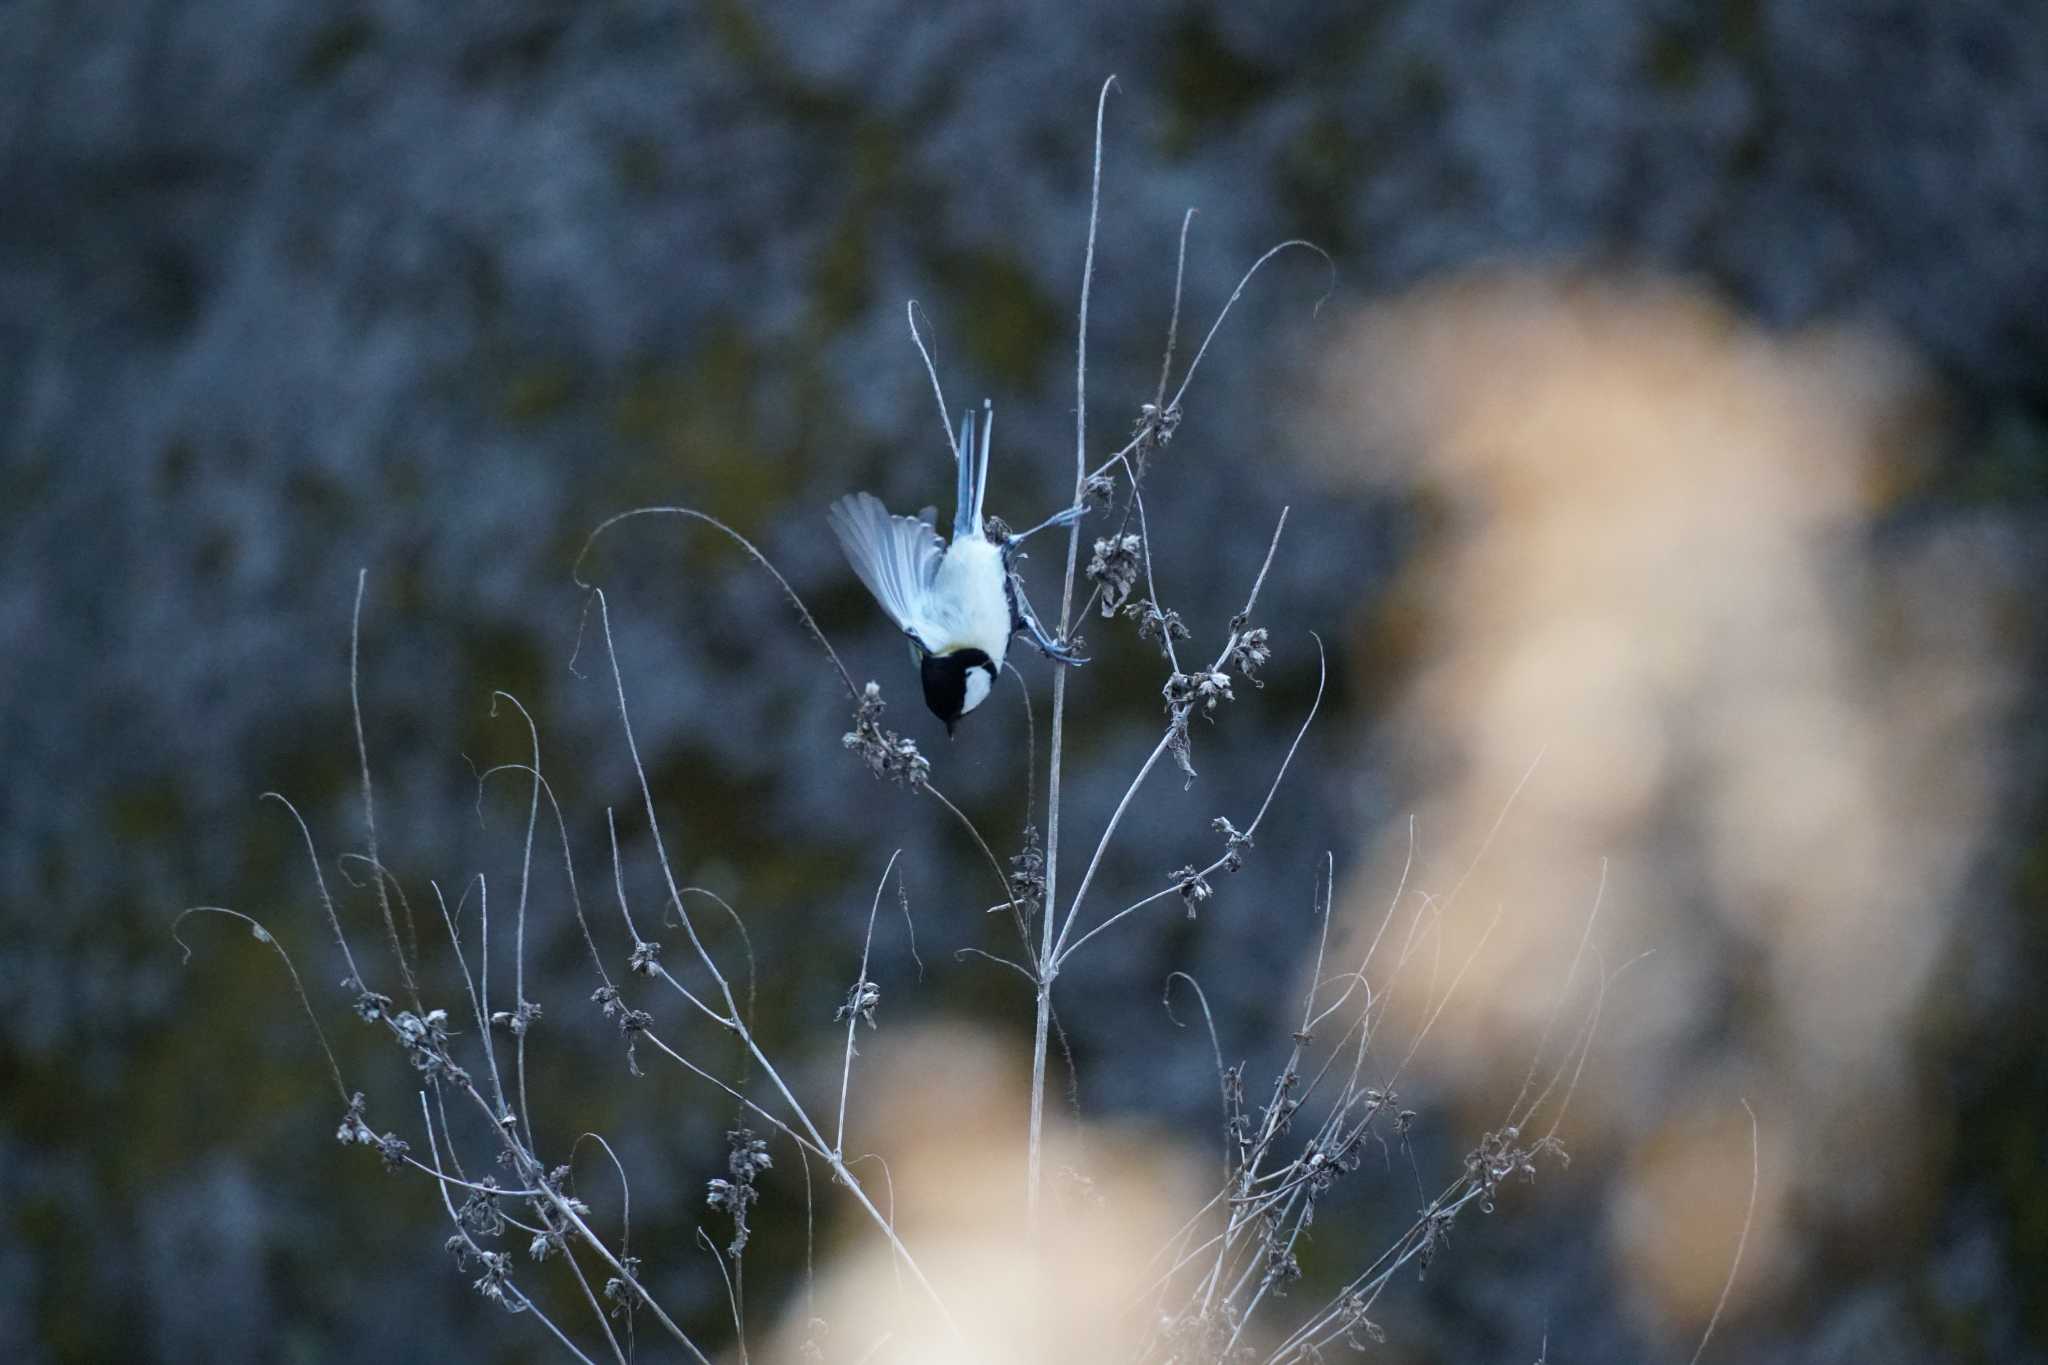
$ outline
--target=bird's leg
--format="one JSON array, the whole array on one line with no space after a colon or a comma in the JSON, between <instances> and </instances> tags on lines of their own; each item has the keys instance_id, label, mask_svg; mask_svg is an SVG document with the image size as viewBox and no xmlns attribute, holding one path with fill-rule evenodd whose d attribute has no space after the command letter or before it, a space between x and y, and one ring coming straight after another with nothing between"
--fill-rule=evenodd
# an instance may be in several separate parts
<instances>
[{"instance_id":1,"label":"bird's leg","mask_svg":"<svg viewBox=\"0 0 2048 1365\"><path fill-rule=\"evenodd\" d=\"M1012 634L1022 630L1029 635L1035 647L1050 660L1070 666L1085 664L1087 659L1049 635L1039 621L1026 596L1019 578L1012 569L1008 584L1012 618Z\"/></svg>"},{"instance_id":2,"label":"bird's leg","mask_svg":"<svg viewBox=\"0 0 2048 1365\"><path fill-rule=\"evenodd\" d=\"M1089 509L1085 506L1074 506L1062 510L1029 530L1008 537L1006 544L1013 547L1044 530L1071 525L1085 517Z\"/></svg>"}]
</instances>

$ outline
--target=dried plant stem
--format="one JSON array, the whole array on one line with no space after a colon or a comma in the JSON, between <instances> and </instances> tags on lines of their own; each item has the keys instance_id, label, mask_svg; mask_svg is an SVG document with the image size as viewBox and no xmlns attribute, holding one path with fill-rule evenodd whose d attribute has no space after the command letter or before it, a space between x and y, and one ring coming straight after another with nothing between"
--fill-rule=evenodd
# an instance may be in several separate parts
<instances>
[{"instance_id":1,"label":"dried plant stem","mask_svg":"<svg viewBox=\"0 0 2048 1365\"><path fill-rule=\"evenodd\" d=\"M1095 850L1077 888L1054 945L1051 959L1055 972L1066 955L1066 936L1074 921L1119 825L1140 788L1161 757L1167 752L1173 736L1170 730L1162 735L1127 788L1104 828Z\"/></svg>"},{"instance_id":2,"label":"dried plant stem","mask_svg":"<svg viewBox=\"0 0 2048 1365\"><path fill-rule=\"evenodd\" d=\"M1197 210L1191 206L1185 212L1179 236L1173 301L1161 371L1154 399L1155 410L1163 412L1166 404L1165 390L1170 378L1173 359L1178 337L1179 324L1183 295L1187 243L1190 227Z\"/></svg>"},{"instance_id":3,"label":"dried plant stem","mask_svg":"<svg viewBox=\"0 0 2048 1365\"><path fill-rule=\"evenodd\" d=\"M955 439L952 431L950 414L939 379L933 355L918 327L919 306L914 299L906 302L906 315L912 340L923 360L929 378L941 421L942 447L950 466L955 458Z\"/></svg>"},{"instance_id":4,"label":"dried plant stem","mask_svg":"<svg viewBox=\"0 0 2048 1365\"><path fill-rule=\"evenodd\" d=\"M1275 777L1257 814L1243 833L1247 841L1255 834L1268 809L1279 784L1320 708L1327 682L1326 660L1322 656L1321 640L1317 637L1319 653L1319 679L1316 697ZM1055 955L1056 964L1066 961L1086 942L1132 913L1179 893L1176 885L1169 885L1122 909L1059 948ZM1230 862L1227 854L1216 859L1202 869L1199 876L1205 879L1221 871ZM1073 924L1074 916L1071 912L1062 931L1062 937ZM1080 901L1077 897L1073 910L1078 911ZM1147 766L1157 758L1156 750Z\"/></svg>"},{"instance_id":5,"label":"dried plant stem","mask_svg":"<svg viewBox=\"0 0 2048 1365\"><path fill-rule=\"evenodd\" d=\"M621 1365L629 1365L630 1357L619 1341L602 1306L597 1297L582 1266L573 1254L565 1254L564 1258L576 1280L585 1302L604 1334L612 1350L614 1359ZM620 1255L624 1255L623 1243Z\"/></svg>"},{"instance_id":6,"label":"dried plant stem","mask_svg":"<svg viewBox=\"0 0 2048 1365\"><path fill-rule=\"evenodd\" d=\"M345 1107L349 1100L349 1092L344 1082L335 1056L310 1002L297 968L286 951L266 927L253 917L241 911L219 906L192 906L182 911L172 922L169 935L183 953L183 962L189 963L192 951L179 934L185 919L196 914L218 915L236 920L246 925L255 939L272 949L282 962L291 981L294 992L322 1050L338 1096Z\"/></svg>"},{"instance_id":7,"label":"dried plant stem","mask_svg":"<svg viewBox=\"0 0 2048 1365\"><path fill-rule=\"evenodd\" d=\"M614 525L635 517L654 515L673 515L695 520L716 529L738 545L752 560L773 577L808 632L824 651L850 697L858 702L861 695L839 657L804 603L782 574L760 549L734 529L718 518L685 506L648 506L617 514L607 519L590 532L572 567L572 579L580 589L594 590L593 584L582 577L582 567L596 541Z\"/></svg>"},{"instance_id":8,"label":"dried plant stem","mask_svg":"<svg viewBox=\"0 0 2048 1365\"><path fill-rule=\"evenodd\" d=\"M632 729L603 589L593 589L613 681L618 713L643 799L643 807L669 899L698 959L716 984L726 1009L722 1015L683 987L665 968L657 967L657 975L678 990L690 1003L736 1035L756 1065L760 1067L810 1141L878 1227L930 1299L955 1339L965 1339L941 1296L898 1237L892 1220L881 1214L836 1149L829 1149L823 1136L754 1035L733 994L730 983L698 935L668 859L651 792Z\"/></svg>"},{"instance_id":9,"label":"dried plant stem","mask_svg":"<svg viewBox=\"0 0 2048 1365\"><path fill-rule=\"evenodd\" d=\"M856 1029L861 1017L861 996L867 985L867 972L875 923L883 890L901 852L899 848L892 855L876 888L863 945L861 964L845 1010L847 1027L837 1121L833 1151L843 1154L845 1122Z\"/></svg>"},{"instance_id":10,"label":"dried plant stem","mask_svg":"<svg viewBox=\"0 0 2048 1365\"><path fill-rule=\"evenodd\" d=\"M1105 829L1059 929L1050 958L1055 972L1072 950L1066 940L1101 861L1116 830L1138 790L1172 742L1175 733L1169 727L1147 758L1120 801ZM1243 609L1235 619L1227 642L1207 670L1213 674L1222 668L1241 641L1245 620L1250 616L1273 560L1290 509L1283 508L1267 553ZM1247 836L1263 817L1275 791L1306 731L1306 721L1280 770ZM1316 704L1310 711L1311 721L1320 704L1326 671L1319 683ZM1208 870L1212 873L1224 864L1220 860ZM1319 657L1321 653L1321 642L1318 638Z\"/></svg>"},{"instance_id":11,"label":"dried plant stem","mask_svg":"<svg viewBox=\"0 0 2048 1365\"><path fill-rule=\"evenodd\" d=\"M1026 1184L1028 1221L1034 1232L1038 1226L1041 1178L1044 1086L1051 1017L1051 988L1058 972L1053 960L1063 767L1062 759L1068 668L1055 669L1048 772L1046 855L1046 887L1041 921L1042 945L1038 955ZM1072 500L1079 505L1086 491L1086 379L1087 323L1099 214L1104 119L1107 98L1116 81L1111 75L1100 89L1096 114L1088 232L1077 324L1075 485ZM1078 522L1070 527L1059 625L1060 638L1065 638L1071 626L1081 529Z\"/></svg>"},{"instance_id":12,"label":"dried plant stem","mask_svg":"<svg viewBox=\"0 0 2048 1365\"><path fill-rule=\"evenodd\" d=\"M494 1194L536 1198L544 1203L549 1213L590 1248L635 1295L665 1328L701 1365L710 1365L707 1357L641 1285L630 1269L617 1258L583 1219L575 1207L547 1183L540 1183L538 1188L512 1191L496 1190ZM502 1122L502 1106L495 1110L473 1083L460 1071L447 1070L442 1074L483 1113L493 1131L497 1132L510 1168L525 1177L539 1177L544 1167L531 1150L522 1145L514 1126ZM439 1175L439 1157L436 1149L435 1173L445 1190L446 1178ZM434 1140L430 1117L427 1131L430 1143ZM387 1028L394 1023L385 1011ZM519 1292L508 1284L507 1291L514 1294ZM423 1115L426 1099L422 1093Z\"/></svg>"},{"instance_id":13,"label":"dried plant stem","mask_svg":"<svg viewBox=\"0 0 2048 1365\"><path fill-rule=\"evenodd\" d=\"M422 1112L434 1165L430 1168L423 1167L436 1177L446 1211L463 1242L472 1254L483 1256L484 1250L470 1236L448 1193L449 1183L461 1184L441 1173L438 1141L427 1109L425 1092L420 1095ZM556 1324L515 1286L508 1284L505 1290L520 1310L532 1312L563 1347L586 1365L594 1365L589 1356L576 1346ZM699 1352L698 1360L704 1359Z\"/></svg>"},{"instance_id":14,"label":"dried plant stem","mask_svg":"<svg viewBox=\"0 0 2048 1365\"><path fill-rule=\"evenodd\" d=\"M1035 973L1039 955L1030 940L1030 929L1022 904L1017 897L996 855L971 819L933 784L927 781L921 790L934 799L958 821L972 839L1003 888L1007 904L1019 933L1023 950Z\"/></svg>"},{"instance_id":15,"label":"dried plant stem","mask_svg":"<svg viewBox=\"0 0 2048 1365\"><path fill-rule=\"evenodd\" d=\"M1307 240L1291 239L1277 244L1259 257L1240 280L1204 338L1168 407L1178 407L1211 343L1231 310L1258 271L1271 260L1283 252L1293 248L1305 249L1321 257L1330 273L1330 285L1314 307L1317 312L1334 291L1336 271L1334 262L1322 248Z\"/></svg>"},{"instance_id":16,"label":"dried plant stem","mask_svg":"<svg viewBox=\"0 0 2048 1365\"><path fill-rule=\"evenodd\" d=\"M1741 1103L1750 1120L1752 1155L1752 1183L1743 1225L1733 1256L1729 1271L1712 1314L1689 1365L1698 1365L1725 1309L1739 1270L1753 1222L1760 1185L1760 1142L1758 1121L1754 1110L1745 1097Z\"/></svg>"},{"instance_id":17,"label":"dried plant stem","mask_svg":"<svg viewBox=\"0 0 2048 1365\"><path fill-rule=\"evenodd\" d=\"M359 765L361 790L368 855L373 865L379 861L378 839L375 821L372 777L361 714L359 682L359 652L361 612L366 585L367 570L359 567L352 621L350 660L350 700ZM376 889L389 947L398 964L402 981L416 1012L424 1014L412 966L399 939L392 907L384 882L379 879ZM408 908L408 929L412 942L413 956L417 958L417 937Z\"/></svg>"},{"instance_id":18,"label":"dried plant stem","mask_svg":"<svg viewBox=\"0 0 2048 1365\"><path fill-rule=\"evenodd\" d=\"M537 823L541 789L539 777L540 760L538 730L529 712L516 697L500 689L492 692L492 715L496 714L497 700L502 698L518 711L528 729L535 781L531 789L522 853L519 896L515 924L515 950L514 1019L526 1020L529 1007L524 988L525 928L531 877L532 849ZM526 1056L527 1028L523 1022L515 1030L515 1056L519 1115L529 1149L534 1146L528 1094Z\"/></svg>"}]
</instances>

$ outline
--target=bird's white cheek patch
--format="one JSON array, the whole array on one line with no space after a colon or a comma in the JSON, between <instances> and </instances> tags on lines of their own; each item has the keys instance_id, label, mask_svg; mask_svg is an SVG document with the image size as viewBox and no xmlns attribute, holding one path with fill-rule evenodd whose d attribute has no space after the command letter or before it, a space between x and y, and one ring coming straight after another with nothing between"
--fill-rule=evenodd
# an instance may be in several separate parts
<instances>
[{"instance_id":1,"label":"bird's white cheek patch","mask_svg":"<svg viewBox=\"0 0 2048 1365\"><path fill-rule=\"evenodd\" d=\"M987 671L979 666L968 670L965 679L965 693L962 709L962 714L973 711L987 698L992 688L992 681Z\"/></svg>"}]
</instances>

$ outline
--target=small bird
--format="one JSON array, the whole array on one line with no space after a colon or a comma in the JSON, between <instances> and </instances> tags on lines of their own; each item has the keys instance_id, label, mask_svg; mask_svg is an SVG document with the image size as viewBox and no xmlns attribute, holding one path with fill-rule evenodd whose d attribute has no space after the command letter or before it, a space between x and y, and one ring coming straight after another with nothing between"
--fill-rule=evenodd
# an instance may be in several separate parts
<instances>
[{"instance_id":1,"label":"small bird","mask_svg":"<svg viewBox=\"0 0 2048 1365\"><path fill-rule=\"evenodd\" d=\"M1023 534L991 540L984 528L983 513L993 421L992 405L985 399L979 434L972 409L963 417L956 446L956 506L950 543L942 541L935 527L936 508L927 508L918 516L893 516L877 498L865 492L845 496L832 505L828 519L850 563L865 586L910 641L927 704L951 734L960 718L988 698L1004 665L1012 635L1024 630L1045 656L1068 666L1087 662L1045 632L1012 574L1012 558L1018 546L1036 532L1073 523L1085 515L1086 507L1069 507Z\"/></svg>"}]
</instances>

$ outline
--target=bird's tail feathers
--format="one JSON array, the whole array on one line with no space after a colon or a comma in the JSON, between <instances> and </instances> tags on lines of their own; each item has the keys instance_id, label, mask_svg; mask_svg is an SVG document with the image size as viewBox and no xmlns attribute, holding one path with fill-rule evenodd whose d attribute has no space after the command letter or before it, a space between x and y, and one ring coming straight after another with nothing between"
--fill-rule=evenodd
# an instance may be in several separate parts
<instances>
[{"instance_id":1,"label":"bird's tail feathers","mask_svg":"<svg viewBox=\"0 0 2048 1365\"><path fill-rule=\"evenodd\" d=\"M964 536L980 537L983 533L985 499L989 470L993 415L992 401L984 399L982 417L978 430L974 411L970 409L963 416L956 446L956 507L953 526L953 535L956 540Z\"/></svg>"}]
</instances>

